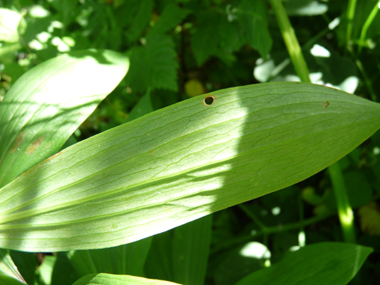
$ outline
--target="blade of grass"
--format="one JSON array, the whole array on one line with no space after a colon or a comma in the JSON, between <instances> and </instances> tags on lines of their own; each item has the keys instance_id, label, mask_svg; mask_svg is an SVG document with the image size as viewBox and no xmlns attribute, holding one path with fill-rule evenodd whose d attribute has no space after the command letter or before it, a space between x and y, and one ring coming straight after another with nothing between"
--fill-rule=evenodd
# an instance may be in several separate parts
<instances>
[{"instance_id":1,"label":"blade of grass","mask_svg":"<svg viewBox=\"0 0 380 285\"><path fill-rule=\"evenodd\" d=\"M359 48L358 53L360 54L365 40L367 31L370 26L375 18L380 8L380 1L378 1L373 8L370 14L364 24L361 31L360 39L359 44Z\"/></svg>"}]
</instances>

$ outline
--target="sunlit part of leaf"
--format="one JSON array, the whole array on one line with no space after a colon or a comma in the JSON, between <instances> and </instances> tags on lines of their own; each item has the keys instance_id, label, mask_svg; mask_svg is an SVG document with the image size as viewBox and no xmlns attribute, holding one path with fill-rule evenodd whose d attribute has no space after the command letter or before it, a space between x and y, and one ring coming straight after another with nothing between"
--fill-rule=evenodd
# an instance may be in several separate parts
<instances>
[{"instance_id":1,"label":"sunlit part of leaf","mask_svg":"<svg viewBox=\"0 0 380 285\"><path fill-rule=\"evenodd\" d=\"M73 145L41 163L0 190L0 247L31 251L62 251L72 249L102 248L132 242L167 230L214 212L261 196L294 184L320 171L352 150L377 130L380 125L380 105L348 93L327 87L303 83L284 82L260 84L223 90L190 99L152 113Z\"/></svg>"},{"instance_id":2,"label":"sunlit part of leaf","mask_svg":"<svg viewBox=\"0 0 380 285\"><path fill-rule=\"evenodd\" d=\"M1 249L0 250L0 284L18 285L25 284L27 284L26 283L21 275L17 269L7 250Z\"/></svg>"},{"instance_id":3,"label":"sunlit part of leaf","mask_svg":"<svg viewBox=\"0 0 380 285\"><path fill-rule=\"evenodd\" d=\"M158 88L167 89L176 91L178 88L176 79L177 79L176 69L178 68L178 64L176 60L176 53L174 49L174 44L172 40L169 36L161 34L152 34L146 37L146 45L142 47L133 47L131 54L131 68L128 74L127 79L133 91L144 92L149 88L152 90Z\"/></svg>"},{"instance_id":4,"label":"sunlit part of leaf","mask_svg":"<svg viewBox=\"0 0 380 285\"><path fill-rule=\"evenodd\" d=\"M5 185L16 177L41 161L57 152L69 137L92 112L96 107L117 85L127 72L129 65L128 58L116 52L104 50L88 50L69 53L47 61L30 70L21 77L11 88L0 105L0 186Z\"/></svg>"},{"instance_id":5,"label":"sunlit part of leaf","mask_svg":"<svg viewBox=\"0 0 380 285\"><path fill-rule=\"evenodd\" d=\"M96 285L100 284L105 285L112 285L116 284L121 285L173 285L179 283L174 283L166 281L150 279L140 277L124 275L117 275L101 273L99 274L94 274L83 277L75 282L73 285Z\"/></svg>"},{"instance_id":6,"label":"sunlit part of leaf","mask_svg":"<svg viewBox=\"0 0 380 285\"><path fill-rule=\"evenodd\" d=\"M235 285L262 284L284 284L284 279L287 285L304 284L312 285L325 284L347 284L356 274L369 254L373 251L371 248L353 244L337 243L328 242L320 243L307 246L295 252L290 253L281 261L268 268L257 271L251 274L240 281Z\"/></svg>"},{"instance_id":7,"label":"sunlit part of leaf","mask_svg":"<svg viewBox=\"0 0 380 285\"><path fill-rule=\"evenodd\" d=\"M8 9L0 8L0 41L11 42L11 43L19 41L18 26L22 18L22 15L14 11Z\"/></svg>"}]
</instances>

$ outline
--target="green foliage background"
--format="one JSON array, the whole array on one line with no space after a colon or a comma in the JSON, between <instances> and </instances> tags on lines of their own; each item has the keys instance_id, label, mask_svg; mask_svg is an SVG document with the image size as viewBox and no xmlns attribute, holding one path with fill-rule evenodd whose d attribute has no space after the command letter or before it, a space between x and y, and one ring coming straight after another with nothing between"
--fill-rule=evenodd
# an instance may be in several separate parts
<instances>
[{"instance_id":1,"label":"green foliage background","mask_svg":"<svg viewBox=\"0 0 380 285\"><path fill-rule=\"evenodd\" d=\"M262 82L299 80L293 67L269 2L244 0L229 1L217 0L190 1L182 0L120 0L78 1L68 0L48 1L17 0L13 1L0 1L1 7L10 9L22 17L17 27L5 26L5 19L0 22L0 72L1 80L0 99L25 71L42 62L64 52L89 48L114 50L129 55L131 64L127 76L70 138L64 147L163 107L196 95L224 88ZM286 189L214 214L212 220L210 257L207 265L206 284L232 284L256 269L263 268L267 258L247 259L239 255L240 250L253 239L269 248L272 264L280 261L291 247L326 241L343 241L342 231L337 214L337 207L328 171L323 171L308 179ZM308 66L312 82L334 86L368 99L379 101L380 85L375 83L380 79L380 17L377 13L371 21L363 39L363 30L377 1L357 1L351 36L347 37L347 1L339 0L329 1L289 0L284 3ZM340 161L351 207L354 211L357 243L374 248L375 252L370 255L359 274L362 284L374 284L379 279L380 217L379 205L380 189L380 134L376 133L373 137ZM25 279L31 284L70 284L83 275L73 269L69 259L73 256L63 254L47 255L12 252L12 257ZM144 272L145 276L180 282L170 262L154 265L158 255L168 260L179 252L168 241L175 235L182 235L181 230L177 229L157 236L147 242L169 250L160 253L152 251L146 253L148 262ZM61 280L57 272L63 268L70 272ZM167 270L158 270L155 266L166 266Z\"/></svg>"}]
</instances>

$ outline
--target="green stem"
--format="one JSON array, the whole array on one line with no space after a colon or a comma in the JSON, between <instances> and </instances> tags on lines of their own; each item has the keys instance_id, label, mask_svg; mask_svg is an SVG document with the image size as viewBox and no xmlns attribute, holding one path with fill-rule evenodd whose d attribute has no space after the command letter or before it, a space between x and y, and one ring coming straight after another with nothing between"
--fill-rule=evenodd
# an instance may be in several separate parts
<instances>
[{"instance_id":1,"label":"green stem","mask_svg":"<svg viewBox=\"0 0 380 285\"><path fill-rule=\"evenodd\" d=\"M353 22L355 12L356 4L357 0L350 0L348 5L347 14L347 27L346 40L346 44L348 49L351 50L351 38L352 34Z\"/></svg>"},{"instance_id":2,"label":"green stem","mask_svg":"<svg viewBox=\"0 0 380 285\"><path fill-rule=\"evenodd\" d=\"M273 9L275 15L280 29L289 54L298 75L301 79L301 81L306 82L311 82L309 76L309 72L306 63L302 54L301 49L292 27L281 0L269 0Z\"/></svg>"},{"instance_id":3,"label":"green stem","mask_svg":"<svg viewBox=\"0 0 380 285\"><path fill-rule=\"evenodd\" d=\"M330 166L328 169L332 182L337 203L339 217L341 225L343 232L344 240L347 242L354 243L356 242L354 226L354 220L353 211L351 207L349 202L343 177L340 166L338 161Z\"/></svg>"},{"instance_id":4,"label":"green stem","mask_svg":"<svg viewBox=\"0 0 380 285\"><path fill-rule=\"evenodd\" d=\"M359 46L359 54L361 53L362 47L364 43L366 36L367 31L369 27L372 23L378 12L380 8L380 1L378 1L373 8L371 12L363 26L361 32Z\"/></svg>"},{"instance_id":5,"label":"green stem","mask_svg":"<svg viewBox=\"0 0 380 285\"><path fill-rule=\"evenodd\" d=\"M268 0L271 4L277 19L283 38L297 73L303 82L310 82L309 73L306 63L302 54L301 49L292 28L285 10L282 4L281 0ZM355 239L352 210L348 200L347 192L344 184L341 170L338 162L328 168L333 184L338 206L341 225L344 236L346 242L355 242ZM350 26L347 31L347 38L350 39L352 30L352 24L353 14L355 10L356 0L350 0L348 11L348 17Z\"/></svg>"},{"instance_id":6,"label":"green stem","mask_svg":"<svg viewBox=\"0 0 380 285\"><path fill-rule=\"evenodd\" d=\"M324 220L336 214L336 212L329 212L307 219L305 219L299 222L291 223L284 225L280 225L269 227L265 227L265 231L263 230L259 231L253 235L252 234L241 236L235 239L231 240L216 247L212 249L211 254L214 254L224 250L252 240L253 239L264 235L276 234L276 233L299 229L316 223Z\"/></svg>"}]
</instances>

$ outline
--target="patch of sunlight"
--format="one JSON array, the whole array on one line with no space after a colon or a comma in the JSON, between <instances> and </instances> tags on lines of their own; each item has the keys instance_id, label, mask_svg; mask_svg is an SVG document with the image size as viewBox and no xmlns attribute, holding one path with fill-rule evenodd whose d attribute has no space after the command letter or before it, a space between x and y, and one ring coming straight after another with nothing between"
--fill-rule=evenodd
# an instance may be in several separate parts
<instances>
[{"instance_id":1,"label":"patch of sunlight","mask_svg":"<svg viewBox=\"0 0 380 285\"><path fill-rule=\"evenodd\" d=\"M58 21L52 21L47 29L47 30L49 33L53 33L54 29L62 29L63 27L63 23L62 23Z\"/></svg>"},{"instance_id":2,"label":"patch of sunlight","mask_svg":"<svg viewBox=\"0 0 380 285\"><path fill-rule=\"evenodd\" d=\"M322 77L323 77L323 73L321 72L317 72L313 73L310 73L309 76L312 83L319 84L323 84Z\"/></svg>"},{"instance_id":3,"label":"patch of sunlight","mask_svg":"<svg viewBox=\"0 0 380 285\"><path fill-rule=\"evenodd\" d=\"M302 247L298 246L293 246L289 248L289 251L293 252L297 251Z\"/></svg>"},{"instance_id":4,"label":"patch of sunlight","mask_svg":"<svg viewBox=\"0 0 380 285\"><path fill-rule=\"evenodd\" d=\"M353 217L353 212L350 208L346 208L346 209L342 211L338 211L340 212L339 218L340 217L342 225L345 226L351 226L353 222L354 216Z\"/></svg>"},{"instance_id":5,"label":"patch of sunlight","mask_svg":"<svg viewBox=\"0 0 380 285\"><path fill-rule=\"evenodd\" d=\"M304 231L300 231L298 235L299 248L300 247L304 247L306 243L306 236Z\"/></svg>"},{"instance_id":6,"label":"patch of sunlight","mask_svg":"<svg viewBox=\"0 0 380 285\"><path fill-rule=\"evenodd\" d=\"M50 33L44 31L36 35L36 39L37 38L39 42L44 43L45 43L52 37Z\"/></svg>"},{"instance_id":7,"label":"patch of sunlight","mask_svg":"<svg viewBox=\"0 0 380 285\"><path fill-rule=\"evenodd\" d=\"M263 244L258 242L248 242L240 251L240 255L246 257L257 259L267 259L271 258L271 253L267 247Z\"/></svg>"},{"instance_id":8,"label":"patch of sunlight","mask_svg":"<svg viewBox=\"0 0 380 285\"><path fill-rule=\"evenodd\" d=\"M275 207L271 209L273 215L276 216L280 214L281 210L281 208L279 207Z\"/></svg>"},{"instance_id":9,"label":"patch of sunlight","mask_svg":"<svg viewBox=\"0 0 380 285\"><path fill-rule=\"evenodd\" d=\"M75 45L75 41L70 38L69 38L70 40L68 41L64 39L68 37L62 38L62 39L58 37L54 37L51 42L53 45L57 47L58 51L62 52L66 52L70 51L72 46Z\"/></svg>"},{"instance_id":10,"label":"patch of sunlight","mask_svg":"<svg viewBox=\"0 0 380 285\"><path fill-rule=\"evenodd\" d=\"M374 147L373 152L374 155L376 155L380 154L380 148L378 147Z\"/></svg>"},{"instance_id":11,"label":"patch of sunlight","mask_svg":"<svg viewBox=\"0 0 380 285\"><path fill-rule=\"evenodd\" d=\"M264 62L262 58L259 58L256 62L256 66L254 69L253 74L256 79L260 82L267 82L272 78L276 76L283 70L291 63L290 58L287 58L277 65L275 65L274 59L270 59Z\"/></svg>"},{"instance_id":12,"label":"patch of sunlight","mask_svg":"<svg viewBox=\"0 0 380 285\"><path fill-rule=\"evenodd\" d=\"M313 56L318 57L329 58L331 55L329 51L324 47L320 45L316 44L313 44L315 45L311 48L310 52Z\"/></svg>"},{"instance_id":13,"label":"patch of sunlight","mask_svg":"<svg viewBox=\"0 0 380 285\"><path fill-rule=\"evenodd\" d=\"M50 11L46 10L43 6L39 5L34 5L30 7L28 11L30 16L34 18L44 18L49 16L50 15Z\"/></svg>"},{"instance_id":14,"label":"patch of sunlight","mask_svg":"<svg viewBox=\"0 0 380 285\"><path fill-rule=\"evenodd\" d=\"M31 40L28 44L28 47L35 50L42 50L44 47L44 45L39 41L35 39Z\"/></svg>"},{"instance_id":15,"label":"patch of sunlight","mask_svg":"<svg viewBox=\"0 0 380 285\"><path fill-rule=\"evenodd\" d=\"M359 81L358 77L354 76L349 76L351 77L346 78L342 83L338 85L334 85L327 83L326 82L326 86L334 87L335 88L340 89L349 93L354 93L358 86Z\"/></svg>"},{"instance_id":16,"label":"patch of sunlight","mask_svg":"<svg viewBox=\"0 0 380 285\"><path fill-rule=\"evenodd\" d=\"M335 29L340 23L340 19L341 18L337 17L328 24L328 28L331 30Z\"/></svg>"}]
</instances>

